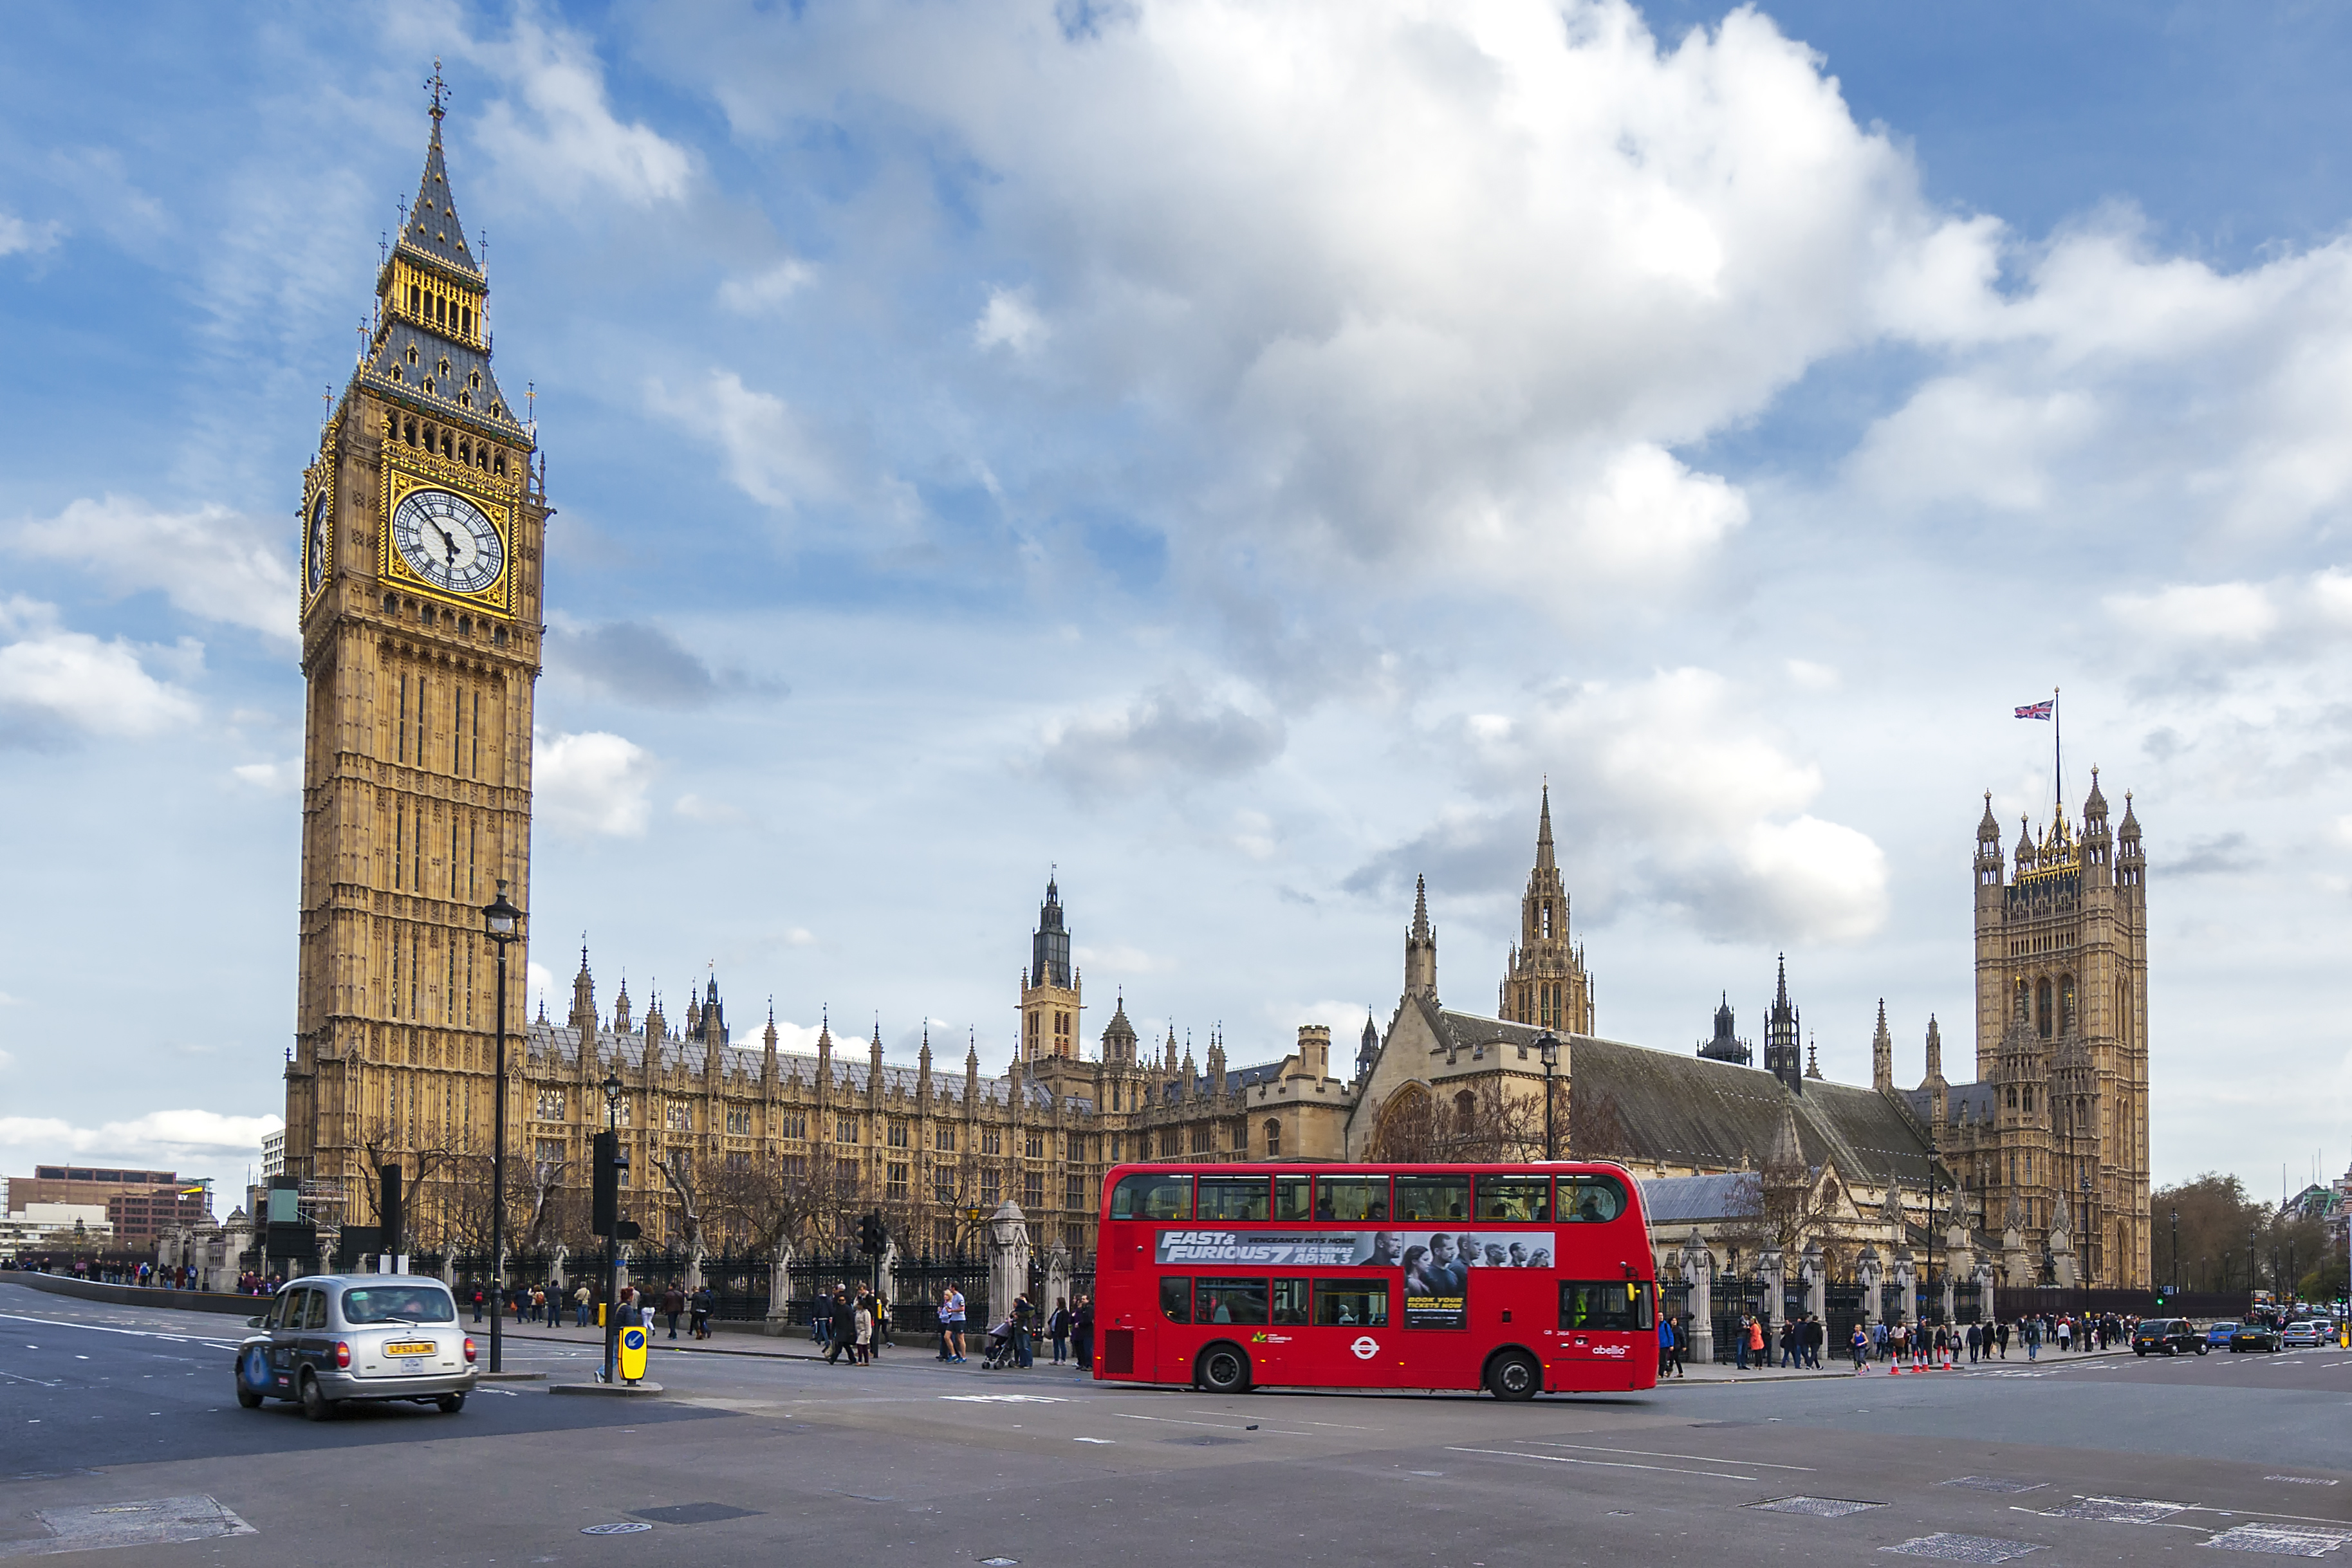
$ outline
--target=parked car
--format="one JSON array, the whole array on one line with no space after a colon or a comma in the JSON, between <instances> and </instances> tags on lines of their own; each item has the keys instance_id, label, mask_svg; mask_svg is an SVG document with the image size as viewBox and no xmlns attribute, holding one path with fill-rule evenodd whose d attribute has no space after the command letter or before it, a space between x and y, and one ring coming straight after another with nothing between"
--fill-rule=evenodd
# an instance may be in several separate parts
<instances>
[{"instance_id":1,"label":"parked car","mask_svg":"<svg viewBox=\"0 0 2352 1568\"><path fill-rule=\"evenodd\" d=\"M325 1420L345 1401L410 1401L436 1405L445 1414L459 1412L478 1378L476 1343L459 1326L456 1303L441 1281L417 1276L328 1275L303 1278L286 1284L238 1347L235 1367L236 1400L245 1409L257 1408L267 1398L297 1401L312 1420Z\"/></svg>"},{"instance_id":2,"label":"parked car","mask_svg":"<svg viewBox=\"0 0 2352 1568\"><path fill-rule=\"evenodd\" d=\"M2189 1321L2180 1319L2150 1318L2141 1322L2133 1333L2132 1347L2136 1354L2143 1356L2154 1352L2168 1355L2190 1352L2203 1355L2208 1348L2205 1339Z\"/></svg>"},{"instance_id":3,"label":"parked car","mask_svg":"<svg viewBox=\"0 0 2352 1568\"><path fill-rule=\"evenodd\" d=\"M2207 1348L2229 1348L2239 1323L2233 1321L2219 1321L2210 1324L2205 1333L2204 1343Z\"/></svg>"},{"instance_id":4,"label":"parked car","mask_svg":"<svg viewBox=\"0 0 2352 1568\"><path fill-rule=\"evenodd\" d=\"M2247 1322L2237 1324L2231 1336L2230 1348L2232 1353L2259 1351L2275 1353L2281 1349L2280 1331L2269 1323Z\"/></svg>"},{"instance_id":5,"label":"parked car","mask_svg":"<svg viewBox=\"0 0 2352 1568\"><path fill-rule=\"evenodd\" d=\"M2282 1344L2287 1346L2317 1346L2336 1343L2336 1334L2334 1324L2323 1320L2303 1319L2289 1322L2281 1333Z\"/></svg>"}]
</instances>

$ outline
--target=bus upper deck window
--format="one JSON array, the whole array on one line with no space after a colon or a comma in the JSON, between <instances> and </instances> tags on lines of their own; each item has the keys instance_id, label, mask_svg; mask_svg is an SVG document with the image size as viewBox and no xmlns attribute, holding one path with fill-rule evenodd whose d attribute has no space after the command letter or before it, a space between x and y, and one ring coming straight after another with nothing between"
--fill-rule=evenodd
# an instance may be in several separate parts
<instances>
[{"instance_id":1,"label":"bus upper deck window","mask_svg":"<svg viewBox=\"0 0 2352 1568\"><path fill-rule=\"evenodd\" d=\"M1395 1178L1395 1218L1401 1221L1458 1222L1470 1217L1470 1183L1467 1176L1400 1176Z\"/></svg>"},{"instance_id":2,"label":"bus upper deck window","mask_svg":"<svg viewBox=\"0 0 2352 1568\"><path fill-rule=\"evenodd\" d=\"M1537 1177L1481 1176L1477 1185L1477 1218L1481 1220L1528 1223L1547 1222L1550 1218L1550 1179Z\"/></svg>"},{"instance_id":3,"label":"bus upper deck window","mask_svg":"<svg viewBox=\"0 0 2352 1568\"><path fill-rule=\"evenodd\" d=\"M1268 1178L1262 1176L1245 1177L1203 1176L1198 1182L1197 1218L1202 1222L1263 1222L1268 1218Z\"/></svg>"},{"instance_id":4,"label":"bus upper deck window","mask_svg":"<svg viewBox=\"0 0 2352 1568\"><path fill-rule=\"evenodd\" d=\"M1559 1178L1559 1218L1572 1222L1603 1222L1613 1220L1626 1210L1626 1193L1621 1181L1613 1176L1595 1175Z\"/></svg>"},{"instance_id":5,"label":"bus upper deck window","mask_svg":"<svg viewBox=\"0 0 2352 1568\"><path fill-rule=\"evenodd\" d=\"M1371 1177L1317 1177L1316 1220L1346 1223L1385 1222L1389 1216L1389 1182L1386 1176Z\"/></svg>"},{"instance_id":6,"label":"bus upper deck window","mask_svg":"<svg viewBox=\"0 0 2352 1568\"><path fill-rule=\"evenodd\" d=\"M1307 1221L1310 1217L1309 1197L1309 1178L1303 1176L1276 1176L1274 1179L1274 1217L1276 1221L1288 1222Z\"/></svg>"},{"instance_id":7,"label":"bus upper deck window","mask_svg":"<svg viewBox=\"0 0 2352 1568\"><path fill-rule=\"evenodd\" d=\"M1189 1220L1192 1217L1192 1176L1188 1174L1141 1173L1122 1177L1113 1190L1109 1218L1114 1220Z\"/></svg>"}]
</instances>

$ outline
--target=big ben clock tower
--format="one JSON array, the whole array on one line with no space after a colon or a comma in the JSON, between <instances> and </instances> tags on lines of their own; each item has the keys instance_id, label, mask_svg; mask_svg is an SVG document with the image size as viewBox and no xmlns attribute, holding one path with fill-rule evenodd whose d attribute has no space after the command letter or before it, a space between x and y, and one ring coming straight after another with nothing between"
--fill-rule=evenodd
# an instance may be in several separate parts
<instances>
[{"instance_id":1,"label":"big ben clock tower","mask_svg":"<svg viewBox=\"0 0 2352 1568\"><path fill-rule=\"evenodd\" d=\"M416 1240L449 1225L448 1195L490 1146L496 967L479 914L503 880L513 903L528 910L533 697L542 637L541 551L548 505L533 469L535 431L519 419L493 373L484 304L488 284L461 227L443 155L441 89L436 70L430 141L418 194L377 275L374 327L302 482L301 637L307 698L297 1035L286 1072L287 1167L330 1206L340 1189L346 1223L373 1218L363 1187L378 1166L397 1157L414 1185ZM526 965L514 963L508 1016L520 1019Z\"/></svg>"}]
</instances>

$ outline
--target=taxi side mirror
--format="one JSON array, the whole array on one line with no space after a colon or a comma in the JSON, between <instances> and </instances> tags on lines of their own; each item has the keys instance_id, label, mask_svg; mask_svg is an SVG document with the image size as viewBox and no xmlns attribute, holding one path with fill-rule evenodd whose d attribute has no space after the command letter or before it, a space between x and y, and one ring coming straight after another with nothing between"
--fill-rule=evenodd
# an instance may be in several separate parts
<instances>
[{"instance_id":1,"label":"taxi side mirror","mask_svg":"<svg viewBox=\"0 0 2352 1568\"><path fill-rule=\"evenodd\" d=\"M268 1314L264 1313L247 1320L247 1327L258 1328L266 1327L268 1322Z\"/></svg>"}]
</instances>

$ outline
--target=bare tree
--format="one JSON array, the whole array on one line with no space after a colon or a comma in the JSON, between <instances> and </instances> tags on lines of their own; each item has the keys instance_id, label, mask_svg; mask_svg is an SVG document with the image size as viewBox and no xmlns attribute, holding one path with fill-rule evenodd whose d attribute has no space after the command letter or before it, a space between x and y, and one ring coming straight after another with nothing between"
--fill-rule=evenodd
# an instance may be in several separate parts
<instances>
[{"instance_id":1,"label":"bare tree","mask_svg":"<svg viewBox=\"0 0 2352 1568\"><path fill-rule=\"evenodd\" d=\"M1545 1158L1545 1129L1542 1090L1513 1075L1494 1073L1446 1084L1443 1101L1423 1085L1412 1084L1399 1090L1381 1111L1374 1139L1373 1158L1388 1163L1440 1163L1444 1162L1525 1163Z\"/></svg>"}]
</instances>

